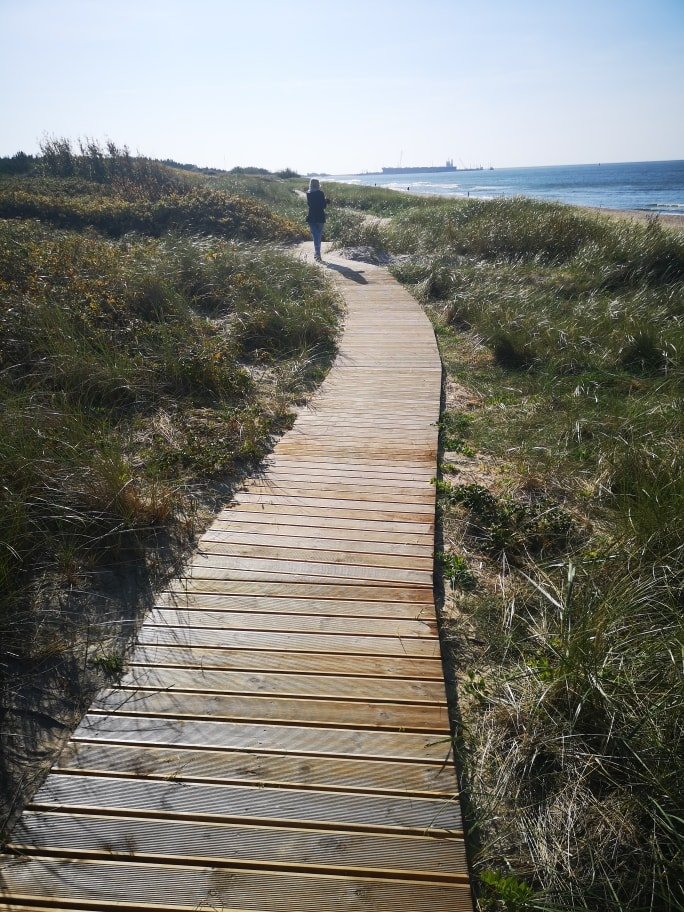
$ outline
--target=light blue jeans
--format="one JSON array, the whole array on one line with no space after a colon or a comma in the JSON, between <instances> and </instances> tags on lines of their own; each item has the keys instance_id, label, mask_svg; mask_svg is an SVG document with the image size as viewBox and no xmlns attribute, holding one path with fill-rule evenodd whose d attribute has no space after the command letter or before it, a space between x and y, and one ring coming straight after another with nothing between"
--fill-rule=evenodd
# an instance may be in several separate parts
<instances>
[{"instance_id":1,"label":"light blue jeans","mask_svg":"<svg viewBox=\"0 0 684 912\"><path fill-rule=\"evenodd\" d=\"M320 222L310 222L309 225L313 239L315 255L320 258L321 252L321 245L324 223Z\"/></svg>"}]
</instances>

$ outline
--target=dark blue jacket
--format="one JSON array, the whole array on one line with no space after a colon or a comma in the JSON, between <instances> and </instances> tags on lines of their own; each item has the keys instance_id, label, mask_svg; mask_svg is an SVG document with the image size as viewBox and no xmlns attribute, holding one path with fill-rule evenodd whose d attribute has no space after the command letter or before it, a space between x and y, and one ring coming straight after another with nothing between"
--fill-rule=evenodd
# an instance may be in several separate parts
<instances>
[{"instance_id":1,"label":"dark blue jacket","mask_svg":"<svg viewBox=\"0 0 684 912\"><path fill-rule=\"evenodd\" d=\"M308 208L308 212L306 220L309 223L324 223L326 219L325 210L327 201L322 190L311 190L306 193Z\"/></svg>"}]
</instances>

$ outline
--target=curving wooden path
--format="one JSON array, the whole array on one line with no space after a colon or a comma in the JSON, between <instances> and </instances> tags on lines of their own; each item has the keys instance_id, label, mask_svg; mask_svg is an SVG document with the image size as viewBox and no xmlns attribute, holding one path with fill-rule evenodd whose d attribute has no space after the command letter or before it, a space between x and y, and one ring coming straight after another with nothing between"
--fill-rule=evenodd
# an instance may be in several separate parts
<instances>
[{"instance_id":1,"label":"curving wooden path","mask_svg":"<svg viewBox=\"0 0 684 912\"><path fill-rule=\"evenodd\" d=\"M204 535L186 577L161 595L143 627L122 685L102 694L83 720L12 837L12 855L2 857L0 908L16 910L216 910L220 912L449 912L472 909L455 775L449 756L449 728L432 589L436 459L441 367L432 328L417 303L383 269L326 257L348 304L348 317L337 360L319 392L276 447L263 475L250 481Z\"/></svg>"}]
</instances>

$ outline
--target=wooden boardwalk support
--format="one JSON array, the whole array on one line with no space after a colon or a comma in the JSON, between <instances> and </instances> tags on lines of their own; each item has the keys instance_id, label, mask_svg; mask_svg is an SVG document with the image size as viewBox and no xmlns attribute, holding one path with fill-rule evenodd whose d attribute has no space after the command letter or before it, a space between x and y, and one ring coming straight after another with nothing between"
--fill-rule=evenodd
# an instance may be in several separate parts
<instances>
[{"instance_id":1,"label":"wooden boardwalk support","mask_svg":"<svg viewBox=\"0 0 684 912\"><path fill-rule=\"evenodd\" d=\"M41 910L215 910L219 912L450 912L472 909L455 773L450 758L450 735L432 590L436 458L442 369L432 328L418 304L383 269L328 256L349 309L339 354L324 384L277 445L262 474L247 483L204 534L185 577L158 595L120 685L99 695L16 828L0 869L0 909L30 912Z\"/></svg>"}]
</instances>

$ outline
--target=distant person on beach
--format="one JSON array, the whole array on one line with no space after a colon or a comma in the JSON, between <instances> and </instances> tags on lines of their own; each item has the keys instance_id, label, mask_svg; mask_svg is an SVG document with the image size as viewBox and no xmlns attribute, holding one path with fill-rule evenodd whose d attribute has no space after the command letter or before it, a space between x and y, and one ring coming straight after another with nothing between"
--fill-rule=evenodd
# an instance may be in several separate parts
<instances>
[{"instance_id":1,"label":"distant person on beach","mask_svg":"<svg viewBox=\"0 0 684 912\"><path fill-rule=\"evenodd\" d=\"M325 211L328 201L320 187L319 179L311 178L306 196L308 207L308 212L306 220L309 225L313 239L314 247L315 260L321 262L321 244L324 225L326 218Z\"/></svg>"}]
</instances>

